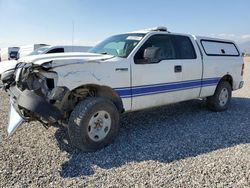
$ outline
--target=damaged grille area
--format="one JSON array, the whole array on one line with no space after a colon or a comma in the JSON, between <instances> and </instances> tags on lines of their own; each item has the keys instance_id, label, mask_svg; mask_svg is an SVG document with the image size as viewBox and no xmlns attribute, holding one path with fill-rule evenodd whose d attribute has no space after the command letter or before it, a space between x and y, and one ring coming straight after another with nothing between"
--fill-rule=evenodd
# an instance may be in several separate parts
<instances>
[{"instance_id":1,"label":"damaged grille area","mask_svg":"<svg viewBox=\"0 0 250 188\"><path fill-rule=\"evenodd\" d=\"M63 86L58 86L58 74L47 64L37 65L29 63L21 63L16 66L13 75L13 80L8 89L10 92L11 97L16 109L23 118L29 121L36 120L42 122L44 126L56 124L67 124L69 116L74 108L78 102L89 96L97 96L97 91L92 87L80 87L70 91L67 87Z\"/></svg>"},{"instance_id":2,"label":"damaged grille area","mask_svg":"<svg viewBox=\"0 0 250 188\"><path fill-rule=\"evenodd\" d=\"M31 64L18 64L15 73L15 82L10 86L10 90L12 94L12 101L16 103L17 108L22 115L30 119L38 120L45 124L51 124L55 123L59 120L63 119L63 114L61 110L57 104L60 104L64 96L66 90L59 89L56 85L58 78L57 73L50 71L46 69L41 66L35 66Z\"/></svg>"},{"instance_id":3,"label":"damaged grille area","mask_svg":"<svg viewBox=\"0 0 250 188\"><path fill-rule=\"evenodd\" d=\"M57 79L57 74L54 72L52 72L45 70L41 67L35 67L31 66L27 67L24 66L23 68L18 68L21 69L16 71L17 75L16 74L17 85L22 91L26 89L31 90L32 90L37 94L40 96L45 97L51 96L50 95L52 91L55 87Z\"/></svg>"}]
</instances>

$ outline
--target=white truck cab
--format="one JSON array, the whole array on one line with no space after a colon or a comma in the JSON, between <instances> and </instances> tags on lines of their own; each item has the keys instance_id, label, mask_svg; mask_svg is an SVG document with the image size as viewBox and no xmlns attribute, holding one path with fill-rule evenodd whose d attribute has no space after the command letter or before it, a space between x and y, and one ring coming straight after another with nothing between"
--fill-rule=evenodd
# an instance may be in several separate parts
<instances>
[{"instance_id":1,"label":"white truck cab","mask_svg":"<svg viewBox=\"0 0 250 188\"><path fill-rule=\"evenodd\" d=\"M0 55L0 61L6 61L13 60L17 60L18 58L19 47L8 47L6 48L1 48Z\"/></svg>"},{"instance_id":2,"label":"white truck cab","mask_svg":"<svg viewBox=\"0 0 250 188\"><path fill-rule=\"evenodd\" d=\"M182 34L171 33L164 27L155 28L112 36L90 49L88 53L73 53L34 55L21 61L13 68L0 73L4 88L10 95L11 101L11 115L8 130L10 136L25 121L39 120L46 125L63 124L68 125L68 133L73 145L85 151L94 151L106 146L114 140L119 128L119 117L120 113L139 110L199 98L207 98L208 107L214 111L223 111L229 107L232 91L243 87L243 78L244 64L238 48L233 41Z\"/></svg>"}]
</instances>

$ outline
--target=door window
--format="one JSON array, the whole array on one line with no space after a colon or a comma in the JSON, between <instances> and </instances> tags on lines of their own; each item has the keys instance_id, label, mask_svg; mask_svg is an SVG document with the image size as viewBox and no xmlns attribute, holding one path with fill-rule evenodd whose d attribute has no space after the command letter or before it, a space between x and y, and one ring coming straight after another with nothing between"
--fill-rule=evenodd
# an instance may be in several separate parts
<instances>
[{"instance_id":1,"label":"door window","mask_svg":"<svg viewBox=\"0 0 250 188\"><path fill-rule=\"evenodd\" d=\"M160 61L165 60L176 59L176 54L173 42L172 41L171 36L167 35L153 35L148 39L138 51L134 57L135 63L137 63L142 60L143 60L143 55L146 48L151 47L159 47L160 49L159 59Z\"/></svg>"}]
</instances>

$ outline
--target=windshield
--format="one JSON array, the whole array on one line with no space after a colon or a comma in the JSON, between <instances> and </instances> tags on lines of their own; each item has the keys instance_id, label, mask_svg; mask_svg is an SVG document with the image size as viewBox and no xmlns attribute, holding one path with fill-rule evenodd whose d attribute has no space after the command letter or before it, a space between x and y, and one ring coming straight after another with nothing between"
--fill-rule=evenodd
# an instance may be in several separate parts
<instances>
[{"instance_id":1,"label":"windshield","mask_svg":"<svg viewBox=\"0 0 250 188\"><path fill-rule=\"evenodd\" d=\"M35 50L31 53L28 55L35 55L44 54L42 53L48 49L50 48L48 47L43 47L39 48Z\"/></svg>"},{"instance_id":2,"label":"windshield","mask_svg":"<svg viewBox=\"0 0 250 188\"><path fill-rule=\"evenodd\" d=\"M89 50L89 52L93 53L106 54L115 56L119 57L123 57L126 58L132 51L142 39L145 35L145 34L132 33L130 34L125 34L113 36L108 38L94 47Z\"/></svg>"}]
</instances>

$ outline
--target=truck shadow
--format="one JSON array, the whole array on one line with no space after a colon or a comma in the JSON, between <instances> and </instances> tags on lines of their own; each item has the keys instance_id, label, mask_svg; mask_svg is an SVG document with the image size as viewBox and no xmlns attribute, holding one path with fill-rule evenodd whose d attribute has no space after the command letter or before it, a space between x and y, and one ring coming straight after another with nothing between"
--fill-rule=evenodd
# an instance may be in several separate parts
<instances>
[{"instance_id":1,"label":"truck shadow","mask_svg":"<svg viewBox=\"0 0 250 188\"><path fill-rule=\"evenodd\" d=\"M120 133L114 143L107 147L99 151L92 153L85 153L78 150L69 145L66 141L68 140L66 127L58 129L55 135L61 150L68 152L70 156L69 160L63 163L60 173L62 177L73 177L90 175L94 173L93 167L108 169L115 167L120 167L130 162L137 163L151 160L166 163L199 155L221 149L232 147L241 144L250 143L250 124L249 120L250 104L250 99L246 98L232 98L231 107L227 111L218 113L207 110L205 102L197 100L180 103L163 107L136 112L123 115L121 119L121 126Z\"/></svg>"}]
</instances>

